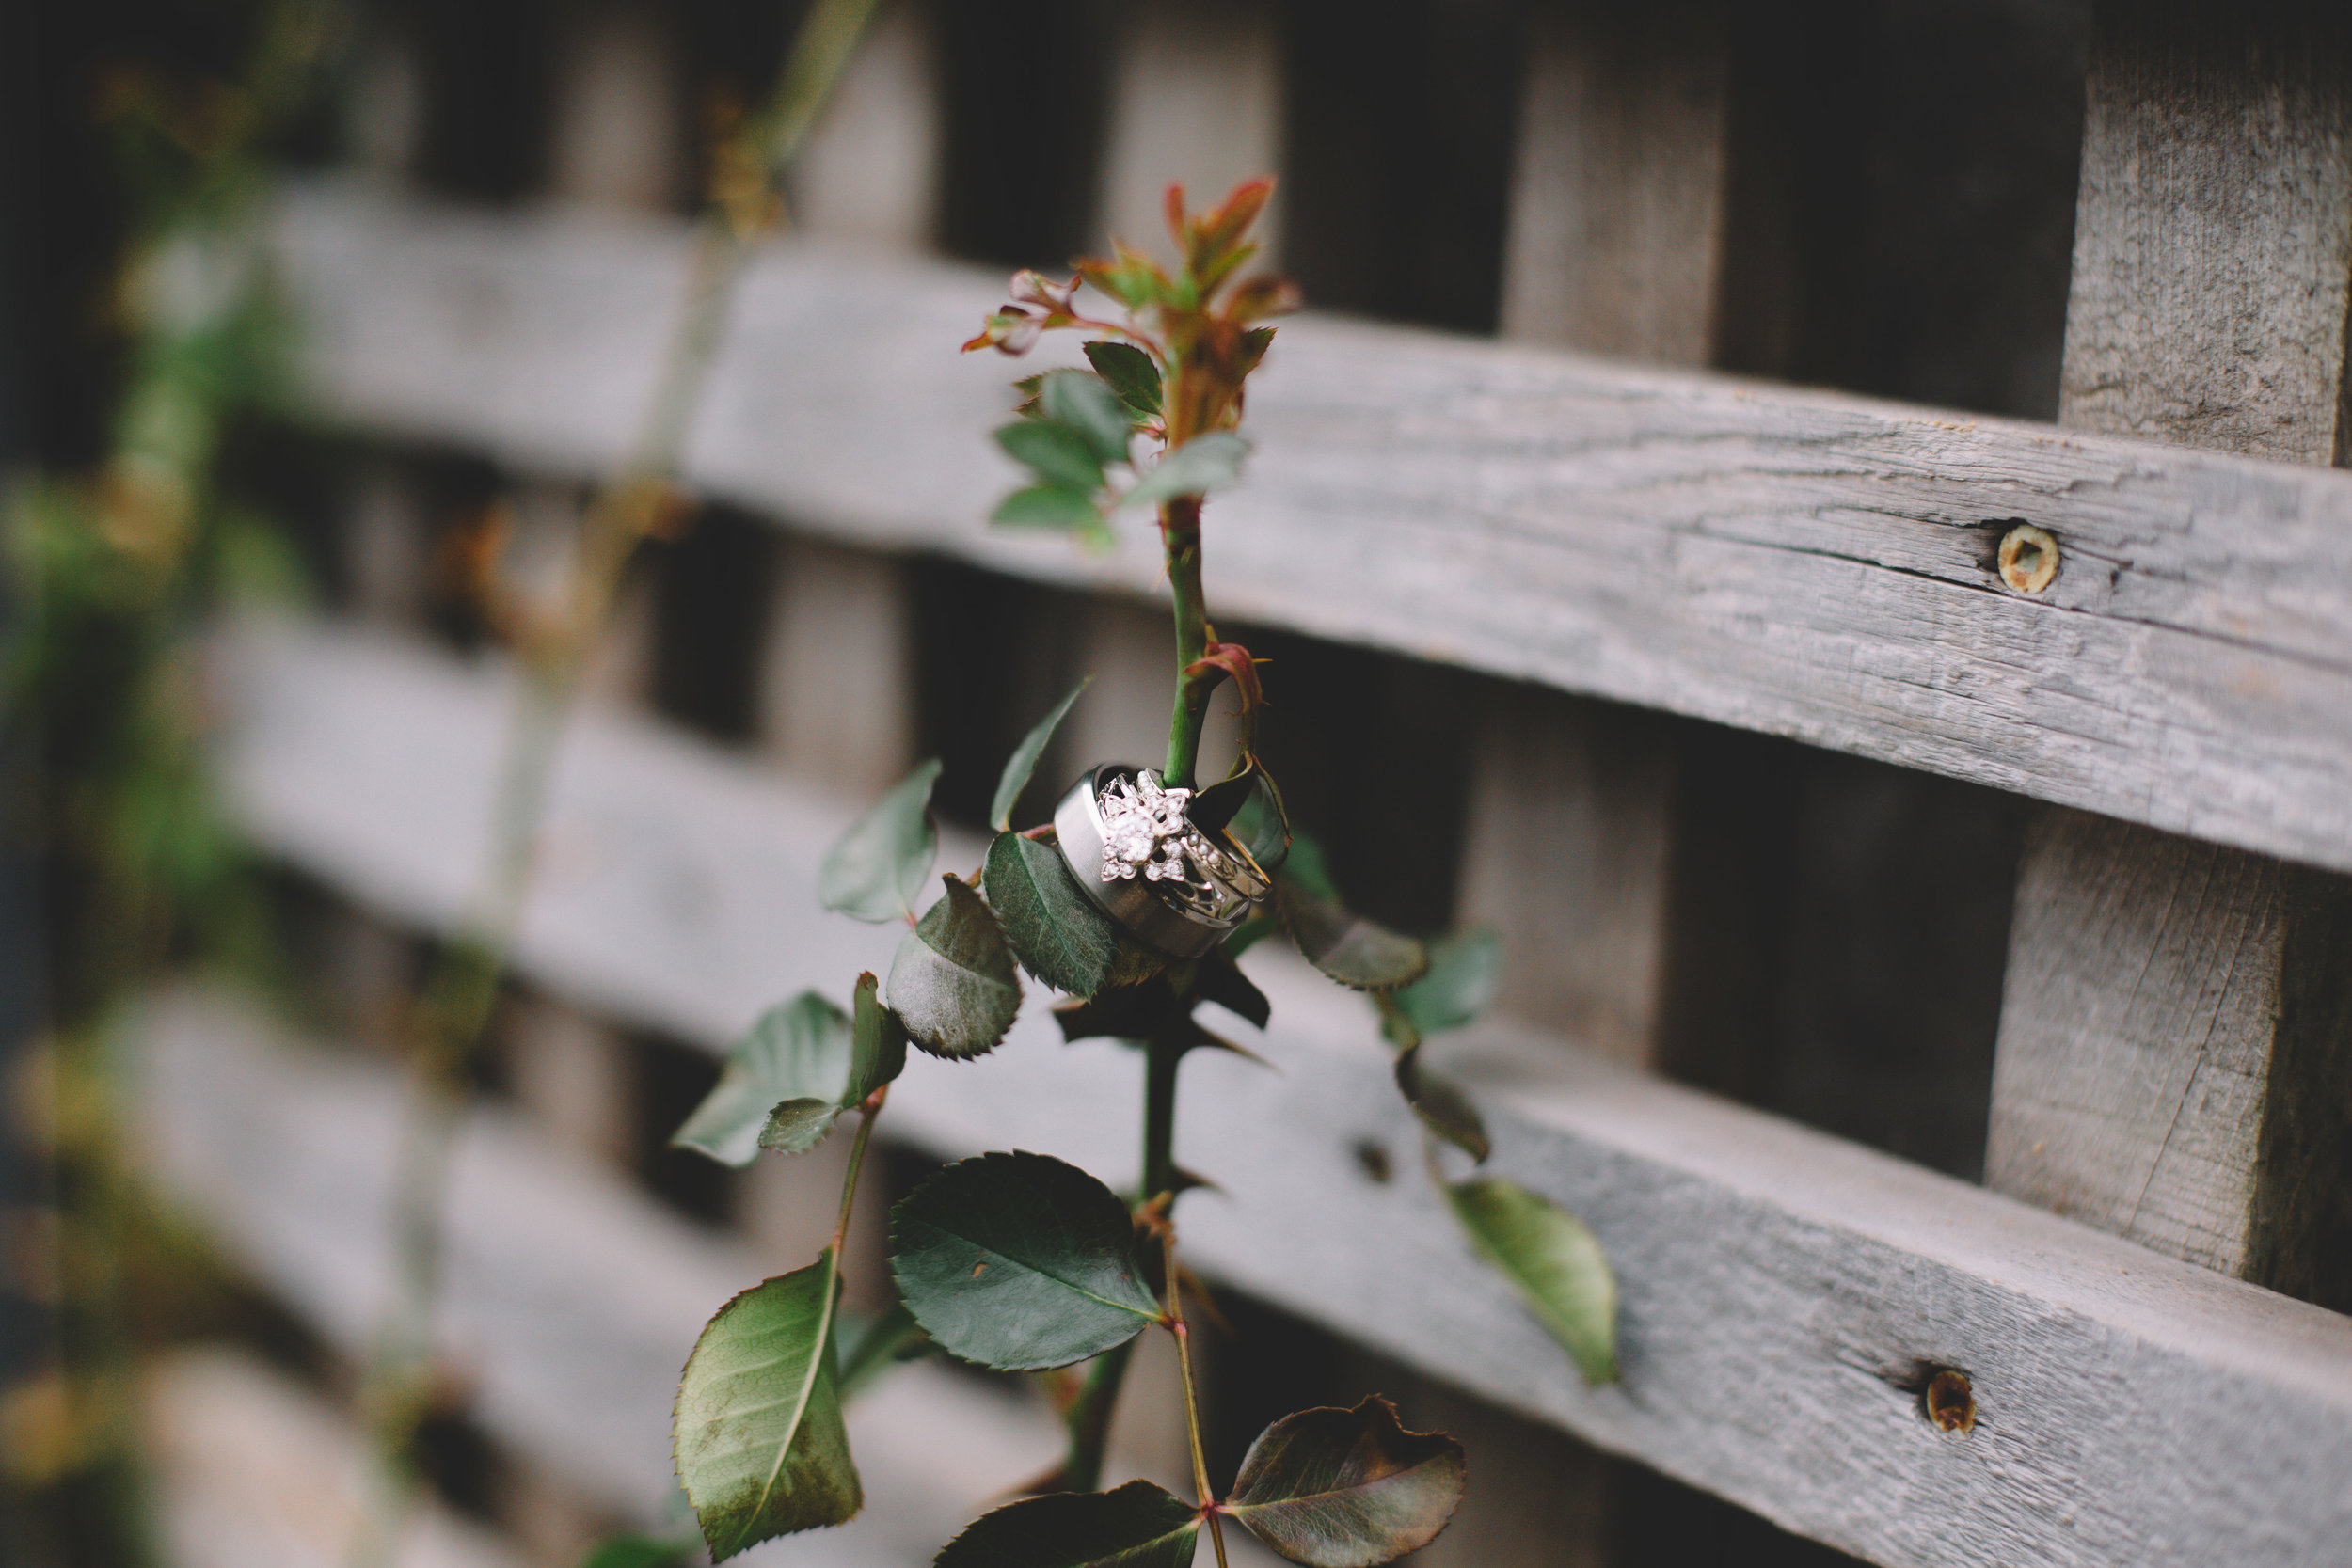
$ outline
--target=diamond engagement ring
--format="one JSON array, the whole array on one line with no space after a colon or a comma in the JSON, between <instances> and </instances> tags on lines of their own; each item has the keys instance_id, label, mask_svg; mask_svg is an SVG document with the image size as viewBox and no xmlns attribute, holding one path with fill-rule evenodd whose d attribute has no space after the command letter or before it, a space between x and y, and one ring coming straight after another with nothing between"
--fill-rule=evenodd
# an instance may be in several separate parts
<instances>
[{"instance_id":1,"label":"diamond engagement ring","mask_svg":"<svg viewBox=\"0 0 2352 1568\"><path fill-rule=\"evenodd\" d=\"M1123 927L1146 942L1180 957L1195 957L1216 945L1271 893L1271 881L1240 846L1220 830L1202 830L1188 819L1192 790L1164 787L1151 771L1127 765L1104 765L1079 780L1058 804L1054 820L1061 854L1083 889Z\"/></svg>"}]
</instances>

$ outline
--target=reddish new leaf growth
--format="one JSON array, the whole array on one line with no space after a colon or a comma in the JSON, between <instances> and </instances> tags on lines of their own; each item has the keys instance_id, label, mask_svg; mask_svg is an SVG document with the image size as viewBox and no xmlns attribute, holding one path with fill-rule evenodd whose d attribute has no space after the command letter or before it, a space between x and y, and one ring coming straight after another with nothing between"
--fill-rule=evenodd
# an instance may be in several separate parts
<instances>
[{"instance_id":1,"label":"reddish new leaf growth","mask_svg":"<svg viewBox=\"0 0 2352 1568\"><path fill-rule=\"evenodd\" d=\"M1124 338L1152 356L1166 381L1164 434L1170 448L1201 434L1233 428L1242 415L1243 383L1263 356L1273 330L1258 324L1298 308L1298 291L1288 280L1266 274L1232 282L1261 248L1246 238L1275 189L1270 177L1246 182L1208 213L1188 216L1181 185L1171 185L1166 195L1168 224L1184 262L1173 277L1148 256L1116 242L1112 256L1082 259L1072 280L1058 284L1032 271L1014 275L1009 300L965 346L966 351L991 346L1012 356L1026 353L1045 331L1073 326ZM1081 280L1120 304L1130 315L1125 325L1090 319L1079 313L1072 295Z\"/></svg>"},{"instance_id":2,"label":"reddish new leaf growth","mask_svg":"<svg viewBox=\"0 0 2352 1568\"><path fill-rule=\"evenodd\" d=\"M1263 705L1264 700L1256 667L1258 663L1242 644L1220 641L1212 643L1201 658L1184 668L1185 677L1199 677L1214 671L1220 672L1232 682L1241 699L1245 717Z\"/></svg>"}]
</instances>

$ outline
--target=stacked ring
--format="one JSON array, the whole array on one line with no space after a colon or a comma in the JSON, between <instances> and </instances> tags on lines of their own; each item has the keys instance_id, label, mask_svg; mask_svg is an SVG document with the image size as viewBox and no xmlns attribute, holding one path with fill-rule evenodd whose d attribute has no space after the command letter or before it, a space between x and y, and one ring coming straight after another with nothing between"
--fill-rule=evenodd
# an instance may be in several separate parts
<instances>
[{"instance_id":1,"label":"stacked ring","mask_svg":"<svg viewBox=\"0 0 2352 1568\"><path fill-rule=\"evenodd\" d=\"M1130 765L1104 764L1079 779L1059 801L1053 818L1060 853L1079 884L1104 911L1136 939L1179 958L1196 957L1215 947L1272 892L1270 880L1247 851L1221 830L1203 830L1188 821L1191 790L1164 788L1152 772Z\"/></svg>"}]
</instances>

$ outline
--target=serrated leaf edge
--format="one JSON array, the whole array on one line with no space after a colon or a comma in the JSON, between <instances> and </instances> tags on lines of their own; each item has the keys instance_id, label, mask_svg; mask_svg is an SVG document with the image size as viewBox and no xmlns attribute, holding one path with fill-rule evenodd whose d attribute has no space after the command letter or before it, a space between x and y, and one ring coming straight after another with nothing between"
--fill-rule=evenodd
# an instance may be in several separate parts
<instances>
[{"instance_id":1,"label":"serrated leaf edge","mask_svg":"<svg viewBox=\"0 0 2352 1568\"><path fill-rule=\"evenodd\" d=\"M820 1314L817 1351L810 1356L790 1425L777 1449L777 1457L750 1513L755 1516L769 1502L814 1398L814 1391L827 1357L834 1354L832 1340L840 1291L838 1250L828 1245L821 1260L826 1272L825 1302ZM708 1332L738 1304L786 1275L768 1277L730 1297L707 1322L679 1374L677 1395L674 1398L672 1450L674 1473L683 1479L684 1467L678 1441L678 1425L687 1372ZM706 1538L715 1565L773 1537L736 1542L723 1551Z\"/></svg>"}]
</instances>

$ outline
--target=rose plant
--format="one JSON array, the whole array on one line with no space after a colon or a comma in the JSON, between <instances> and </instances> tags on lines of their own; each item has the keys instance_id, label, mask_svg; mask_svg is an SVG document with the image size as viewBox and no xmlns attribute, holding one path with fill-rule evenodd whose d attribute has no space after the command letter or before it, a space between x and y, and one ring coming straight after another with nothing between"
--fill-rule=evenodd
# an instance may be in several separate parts
<instances>
[{"instance_id":1,"label":"rose plant","mask_svg":"<svg viewBox=\"0 0 2352 1568\"><path fill-rule=\"evenodd\" d=\"M1214 1486L1203 1454L1185 1298L1200 1286L1179 1261L1177 1209L1192 1180L1172 1163L1179 1067L1192 1050L1231 1048L1195 1017L1207 1001L1264 1027L1271 1006L1236 960L1278 929L1325 975L1371 998L1400 1089L1432 1137L1431 1171L1471 1240L1595 1382L1613 1377L1614 1281L1589 1230L1549 1200L1498 1177L1446 1178L1436 1140L1484 1163L1487 1132L1469 1095L1422 1064L1422 1039L1472 1020L1491 990L1496 944L1477 932L1423 943L1351 911L1255 753L1263 690L1258 662L1210 623L1201 585L1202 502L1240 476L1245 388L1298 294L1285 279L1248 270L1271 182L1257 179L1198 215L1171 187L1167 213L1181 261L1172 272L1124 245L1060 280L1025 270L967 348L1023 355L1051 330L1084 332L1087 367L1025 378L1015 417L994 438L1031 476L995 510L995 523L1106 539L1118 515L1150 509L1162 537L1174 618L1173 708L1163 766L1073 787L1054 823L1015 830L1011 813L1082 683L1033 729L1003 768L983 869L919 910L939 842L928 805L941 765L923 763L833 846L819 878L823 902L850 918L908 926L884 982L859 975L846 1007L812 991L771 1009L746 1036L676 1140L731 1165L813 1149L847 1117L856 1122L833 1241L808 1266L753 1286L722 1307L695 1344L679 1386L673 1431L677 1471L715 1561L780 1534L846 1522L864 1500L842 1416L843 1399L902 1354L935 1350L1002 1371L1089 1367L1063 1385L1064 1462L1027 1497L985 1514L939 1553L940 1568L1156 1568L1189 1563L1204 1532L1222 1564L1229 1520L1294 1561L1328 1568L1383 1563L1435 1538L1464 1493L1464 1452L1448 1435L1407 1432L1384 1400L1288 1415L1256 1439L1230 1487ZM1023 974L1063 995L1053 1010L1065 1037L1125 1040L1146 1057L1140 1189L1123 1196L1075 1165L1032 1152L991 1152L946 1166L908 1193L891 1216L892 1309L852 1327L842 1313L842 1253L866 1146L909 1050L961 1064L1001 1042L1024 1003ZM1188 1501L1143 1479L1103 1489L1106 1434L1135 1342L1152 1329L1171 1334L1179 1353L1195 1495ZM1202 788L1195 776L1211 694L1227 684L1238 694L1241 743L1229 774ZM1069 843L1073 823L1101 842Z\"/></svg>"}]
</instances>

